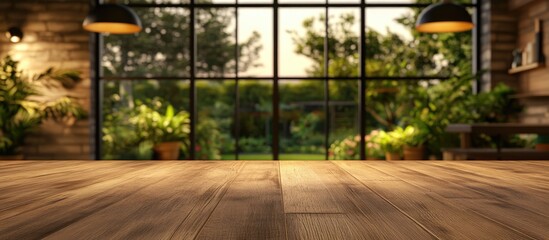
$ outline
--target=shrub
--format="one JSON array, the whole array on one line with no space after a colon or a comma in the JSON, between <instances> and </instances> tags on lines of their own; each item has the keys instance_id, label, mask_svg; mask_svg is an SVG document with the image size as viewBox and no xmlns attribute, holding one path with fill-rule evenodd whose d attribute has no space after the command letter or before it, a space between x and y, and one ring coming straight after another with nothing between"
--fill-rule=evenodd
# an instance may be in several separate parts
<instances>
[{"instance_id":1,"label":"shrub","mask_svg":"<svg viewBox=\"0 0 549 240\"><path fill-rule=\"evenodd\" d=\"M360 135L354 136L349 136L341 140L336 141L331 144L329 152L330 154L330 159L337 160L360 160ZM381 132L378 130L374 130L369 134L365 136L366 148L366 152L367 158L371 158L378 159L382 158L384 153L381 149L381 147L378 142L378 138Z\"/></svg>"}]
</instances>

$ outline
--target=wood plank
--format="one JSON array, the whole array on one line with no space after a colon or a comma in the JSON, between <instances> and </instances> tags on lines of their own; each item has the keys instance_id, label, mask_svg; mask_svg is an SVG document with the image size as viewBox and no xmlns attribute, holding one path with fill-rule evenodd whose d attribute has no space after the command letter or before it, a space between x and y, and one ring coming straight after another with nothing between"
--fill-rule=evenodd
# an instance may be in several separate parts
<instances>
[{"instance_id":1,"label":"wood plank","mask_svg":"<svg viewBox=\"0 0 549 240\"><path fill-rule=\"evenodd\" d=\"M30 211L23 211L22 213L0 221L0 239L31 239L42 238L56 231L93 213L125 198L130 196L144 187L154 183L162 179L170 168L174 166L173 163L165 163L159 164L151 163L150 167L143 167L141 171L127 174L122 174L118 177L82 188L66 192L48 197L36 203L42 207L36 207L30 204L28 208L34 208ZM43 205L43 201L50 204Z\"/></svg>"},{"instance_id":2,"label":"wood plank","mask_svg":"<svg viewBox=\"0 0 549 240\"><path fill-rule=\"evenodd\" d=\"M321 212L316 210L326 209L324 204L319 206L311 205L319 208L307 207L298 211L286 214L288 239L429 239L434 237L387 202L366 188L354 178L330 162L281 162L281 174L283 179L285 173L300 176L292 180L296 189L289 189L283 193L286 200L287 194L296 194L303 185L317 184L324 187L310 188L307 192L308 197L303 195L306 193L300 193L298 197L304 201L316 202L316 197L333 199L340 213ZM316 212L308 213L301 212L307 209L314 209ZM317 177L309 180L303 176ZM291 171L283 171L286 165ZM287 181L283 181L282 185L285 189ZM325 202L323 199L318 202Z\"/></svg>"},{"instance_id":3,"label":"wood plank","mask_svg":"<svg viewBox=\"0 0 549 240\"><path fill-rule=\"evenodd\" d=\"M64 171L71 168L76 165L85 164L85 162L81 161L76 161L72 164L67 164L67 162L59 161L32 161L28 162L17 162L17 164L6 166L0 170L0 184L6 184L10 183L10 180L39 175L40 174L46 174L56 172Z\"/></svg>"},{"instance_id":4,"label":"wood plank","mask_svg":"<svg viewBox=\"0 0 549 240\"><path fill-rule=\"evenodd\" d=\"M500 162L490 164L486 162L480 163L471 162L448 162L443 165L456 169L497 179L512 183L514 185L518 185L522 187L534 189L538 192L543 191L542 195L549 191L549 177L545 174L536 174L530 168L525 168L520 164L516 164L511 168Z\"/></svg>"},{"instance_id":5,"label":"wood plank","mask_svg":"<svg viewBox=\"0 0 549 240\"><path fill-rule=\"evenodd\" d=\"M431 171L419 171L415 168L410 168L406 162L393 162L393 166L381 168L375 166L369 165L381 171L394 175L403 179L408 182L412 182L413 184L426 190L443 196L450 202L458 207L469 211L473 211L483 216L494 220L519 231L533 238L542 239L546 236L549 236L549 219L543 216L530 211L497 199L485 198L480 194L472 190L455 183L446 181L436 178L440 173ZM455 192L460 192L464 195L469 195L472 197L458 198L451 196L445 196L448 190Z\"/></svg>"},{"instance_id":6,"label":"wood plank","mask_svg":"<svg viewBox=\"0 0 549 240\"><path fill-rule=\"evenodd\" d=\"M112 238L121 239L167 239L171 238L182 239L193 239L208 218L229 184L235 177L243 162L215 162L193 161L192 164L180 165L174 165L163 173L162 180L142 188L131 197L125 198L78 221L50 235L45 239L70 239L87 238L108 239Z\"/></svg>"},{"instance_id":7,"label":"wood plank","mask_svg":"<svg viewBox=\"0 0 549 240\"><path fill-rule=\"evenodd\" d=\"M11 216L22 211L27 211L33 209L26 206L32 203L34 208L39 207L38 203L45 205L50 203L41 200L50 196L84 187L114 178L123 174L141 170L147 164L143 162L132 162L125 163L123 168L118 168L122 165L104 162L93 164L89 162L85 164L76 164L67 170L54 173L42 174L32 177L11 180L14 183L0 188L0 192L9 193L0 196L0 220Z\"/></svg>"},{"instance_id":8,"label":"wood plank","mask_svg":"<svg viewBox=\"0 0 549 240\"><path fill-rule=\"evenodd\" d=\"M409 165L419 167L428 171L441 173L438 176L442 179L462 185L470 189L472 189L488 197L501 200L509 203L532 211L545 216L549 216L549 197L547 197L546 193L530 189L526 189L517 184L496 178L480 175L441 165L435 162L428 164L420 164L416 162L410 162Z\"/></svg>"},{"instance_id":9,"label":"wood plank","mask_svg":"<svg viewBox=\"0 0 549 240\"><path fill-rule=\"evenodd\" d=\"M471 212L466 211L455 206L439 195L430 193L419 187L403 181L373 181L366 179L363 180L363 175L376 174L380 174L379 170L369 167L367 162L354 162L339 166L361 181L364 185L371 189L384 198L400 210L405 213L440 239L527 239L527 237L501 225Z\"/></svg>"},{"instance_id":10,"label":"wood plank","mask_svg":"<svg viewBox=\"0 0 549 240\"><path fill-rule=\"evenodd\" d=\"M343 213L343 210L330 192L328 188L323 182L320 176L310 169L306 163L295 161L285 161L280 163L281 180L284 199L284 207L285 213Z\"/></svg>"},{"instance_id":11,"label":"wood plank","mask_svg":"<svg viewBox=\"0 0 549 240\"><path fill-rule=\"evenodd\" d=\"M368 166L376 169L380 172L376 174L385 174L422 188L427 192L432 192L446 198L480 198L482 195L473 191L464 191L468 189L459 185L451 183L438 179L432 177L431 175L411 170L402 166L406 166L405 161L381 161L379 162L368 162Z\"/></svg>"},{"instance_id":12,"label":"wood plank","mask_svg":"<svg viewBox=\"0 0 549 240\"><path fill-rule=\"evenodd\" d=\"M234 181L229 187L226 193L198 235L196 239L286 239L285 219L282 200L282 192L279 177L279 166L278 162L270 161L255 162L247 162Z\"/></svg>"},{"instance_id":13,"label":"wood plank","mask_svg":"<svg viewBox=\"0 0 549 240\"><path fill-rule=\"evenodd\" d=\"M306 164L316 174L322 177L318 179L326 185L345 214L288 214L288 237L291 239L295 238L318 239L430 239L434 237L389 203L367 188L356 179L331 162L315 162Z\"/></svg>"},{"instance_id":14,"label":"wood plank","mask_svg":"<svg viewBox=\"0 0 549 240\"><path fill-rule=\"evenodd\" d=\"M374 237L372 233L368 231L368 229L363 222L356 220L356 215L344 214L288 214L287 220L288 228L288 239L321 240L346 239L382 239L381 236ZM399 238L402 239L414 239L410 237Z\"/></svg>"},{"instance_id":15,"label":"wood plank","mask_svg":"<svg viewBox=\"0 0 549 240\"><path fill-rule=\"evenodd\" d=\"M549 166L542 166L535 164L531 164L536 162L527 161L529 162L520 161L507 161L503 162L497 161L468 161L466 162L456 162L458 163L462 163L474 166L479 166L486 167L492 169L496 169L519 175L528 178L534 176L543 178L545 180L549 180L549 176L546 175L549 171ZM545 161L536 161L542 163ZM546 162L549 163L549 161Z\"/></svg>"},{"instance_id":16,"label":"wood plank","mask_svg":"<svg viewBox=\"0 0 549 240\"><path fill-rule=\"evenodd\" d=\"M401 181L401 179L391 175L378 171L371 171L370 169L356 168L354 172L361 175L360 181ZM356 166L361 166L361 163L354 161L333 161L333 163L337 165L343 169L352 168ZM372 161L368 161L368 164L374 164L377 162ZM388 162L381 162L380 160L380 164L388 164Z\"/></svg>"}]
</instances>

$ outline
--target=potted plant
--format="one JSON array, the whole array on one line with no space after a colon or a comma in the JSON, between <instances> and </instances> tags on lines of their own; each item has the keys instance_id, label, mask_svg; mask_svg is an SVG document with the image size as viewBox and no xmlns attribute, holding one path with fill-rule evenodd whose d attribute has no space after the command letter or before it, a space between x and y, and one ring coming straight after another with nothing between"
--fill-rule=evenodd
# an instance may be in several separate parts
<instances>
[{"instance_id":1,"label":"potted plant","mask_svg":"<svg viewBox=\"0 0 549 240\"><path fill-rule=\"evenodd\" d=\"M50 119L71 124L77 119L86 116L80 105L75 102L73 98L66 95L51 96L44 93L41 89L48 89L52 92L54 91L61 92L61 88L71 88L76 82L81 80L80 73L73 71L55 71L51 68L43 73L30 78L24 75L22 71L18 69L18 62L11 59L11 56L6 56L0 63L0 160L17 159L23 159L22 147L26 136L29 132L41 124L45 120Z\"/></svg>"},{"instance_id":2,"label":"potted plant","mask_svg":"<svg viewBox=\"0 0 549 240\"><path fill-rule=\"evenodd\" d=\"M380 131L376 139L377 143L378 143L380 148L385 154L385 160L400 160L401 156L402 146L402 136L400 131L396 130L390 132Z\"/></svg>"},{"instance_id":3,"label":"potted plant","mask_svg":"<svg viewBox=\"0 0 549 240\"><path fill-rule=\"evenodd\" d=\"M538 135L537 138L536 142L535 149L539 151L549 151L549 135Z\"/></svg>"},{"instance_id":4,"label":"potted plant","mask_svg":"<svg viewBox=\"0 0 549 240\"><path fill-rule=\"evenodd\" d=\"M139 133L137 134L145 141L150 141L154 144L153 149L156 160L178 160L181 147L181 143L187 138L190 132L190 120L189 115L186 111L181 111L176 114L172 105L168 105L164 114L161 114L160 112L145 105L141 105L137 107L137 113L130 120Z\"/></svg>"},{"instance_id":5,"label":"potted plant","mask_svg":"<svg viewBox=\"0 0 549 240\"><path fill-rule=\"evenodd\" d=\"M404 160L425 160L425 149L424 144L426 140L427 135L427 131L419 127L409 126L402 130L403 139L404 145L403 150Z\"/></svg>"}]
</instances>

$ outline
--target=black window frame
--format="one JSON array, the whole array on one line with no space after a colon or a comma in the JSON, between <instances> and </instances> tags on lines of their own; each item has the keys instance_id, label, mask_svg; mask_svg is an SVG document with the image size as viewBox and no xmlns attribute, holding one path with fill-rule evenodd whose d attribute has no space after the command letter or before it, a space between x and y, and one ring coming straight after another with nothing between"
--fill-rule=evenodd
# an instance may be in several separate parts
<instances>
[{"instance_id":1,"label":"black window frame","mask_svg":"<svg viewBox=\"0 0 549 240\"><path fill-rule=\"evenodd\" d=\"M125 5L132 8L184 8L190 11L190 76L184 78L189 80L190 86L189 102L190 124L190 159L195 159L196 131L197 113L196 80L235 80L235 112L234 116L235 128L235 160L239 159L238 149L239 143L239 80L259 80L272 81L273 86L272 107L273 123L279 123L279 80L295 80L295 79L324 81L324 104L326 119L329 119L329 80L358 80L359 90L358 99L358 117L360 141L360 159L366 160L365 138L366 132L366 114L365 107L367 103L365 97L367 81L389 80L406 81L433 80L441 80L448 79L448 76L416 76L394 77L367 76L366 71L366 55L367 51L366 32L366 8L424 8L431 4L403 3L368 3L364 0L354 3L335 3L324 0L324 3L279 3L275 0L271 3L238 3L238 0L233 3L197 3L193 0L187 3L173 4L132 3ZM288 76L280 77L278 64L279 56L279 38L278 17L280 8L324 8L326 17L330 8L360 8L360 17L359 76L351 77L329 77L327 73L329 61L327 54L328 24L329 18L325 17L324 60L324 77ZM195 17L196 8L231 8L235 10L236 25L235 34L235 42L238 43L238 8L271 8L273 12L273 77L240 77L237 70L234 77L198 77L196 71L196 54L197 50L195 28L196 30ZM160 77L104 77L102 73L101 59L103 42L101 34L92 33L90 37L90 47L93 53L90 58L91 68L90 76L92 84L91 90L93 143L93 159L100 160L102 155L101 151L102 95L103 91L102 86L103 81L132 79L137 80L157 80L162 81L179 80L183 78L166 76ZM481 13L481 0L473 0L472 3L460 5L474 9L473 19L475 26L472 32L473 36L472 72L477 73L481 70L480 51L482 30ZM272 124L272 152L273 160L279 160L279 124ZM329 121L326 121L324 132L325 136L324 146L325 150L325 160L329 160L329 138L330 130ZM472 86L475 93L480 91L480 82L478 77ZM90 8L102 3L101 0L90 0ZM238 70L238 51L235 46L236 68Z\"/></svg>"}]
</instances>

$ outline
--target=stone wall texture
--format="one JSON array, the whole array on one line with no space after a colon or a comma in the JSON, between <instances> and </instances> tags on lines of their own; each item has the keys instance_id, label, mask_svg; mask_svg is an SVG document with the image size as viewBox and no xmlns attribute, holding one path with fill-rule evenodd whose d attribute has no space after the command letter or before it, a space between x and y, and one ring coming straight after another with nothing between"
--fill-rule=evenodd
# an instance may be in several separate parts
<instances>
[{"instance_id":1,"label":"stone wall texture","mask_svg":"<svg viewBox=\"0 0 549 240\"><path fill-rule=\"evenodd\" d=\"M20 61L20 67L29 75L36 74L50 67L58 69L67 69L80 71L84 80L67 93L77 98L88 113L90 109L90 65L89 34L82 29L81 24L89 9L89 0L0 0L0 58L10 54L15 60ZM24 152L26 159L91 159L91 148L90 120L81 120L71 126L51 121L45 122L42 126L27 137ZM19 43L10 43L4 35L5 30L13 26L20 27L24 33L23 41Z\"/></svg>"}]
</instances>

